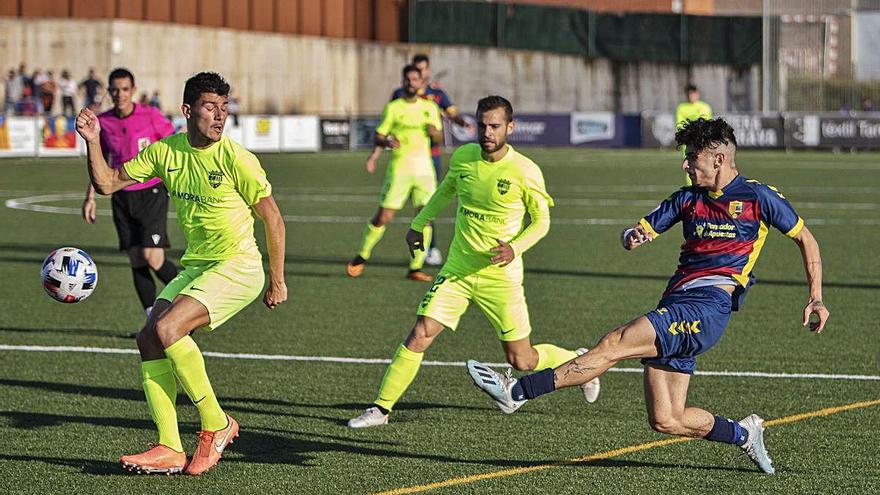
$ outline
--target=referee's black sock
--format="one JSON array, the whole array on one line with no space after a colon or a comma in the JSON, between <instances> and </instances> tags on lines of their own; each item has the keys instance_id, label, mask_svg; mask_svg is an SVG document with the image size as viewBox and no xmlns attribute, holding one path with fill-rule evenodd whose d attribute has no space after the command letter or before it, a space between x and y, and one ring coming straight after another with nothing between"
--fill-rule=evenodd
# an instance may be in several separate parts
<instances>
[{"instance_id":1,"label":"referee's black sock","mask_svg":"<svg viewBox=\"0 0 880 495\"><path fill-rule=\"evenodd\" d=\"M166 259L164 263L158 270L154 270L156 274L163 283L167 285L171 280L175 278L179 271L176 265Z\"/></svg>"},{"instance_id":2,"label":"referee's black sock","mask_svg":"<svg viewBox=\"0 0 880 495\"><path fill-rule=\"evenodd\" d=\"M134 284L137 294L142 305L145 308L152 306L156 296L156 286L151 274L149 266L145 266L141 267L132 267L132 271Z\"/></svg>"}]
</instances>

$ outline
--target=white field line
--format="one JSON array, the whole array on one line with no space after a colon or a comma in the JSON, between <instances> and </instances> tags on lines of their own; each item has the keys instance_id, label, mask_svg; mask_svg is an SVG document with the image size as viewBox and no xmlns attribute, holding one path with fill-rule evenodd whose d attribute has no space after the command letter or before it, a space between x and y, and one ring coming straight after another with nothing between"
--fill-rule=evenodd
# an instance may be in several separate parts
<instances>
[{"instance_id":1,"label":"white field line","mask_svg":"<svg viewBox=\"0 0 880 495\"><path fill-rule=\"evenodd\" d=\"M205 351L203 355L211 358L275 361L315 362L349 364L389 364L391 359L337 357L327 356L308 356L238 353L225 353ZM745 377L783 379L817 379L863 381L880 381L880 375L821 374L809 373L775 373L751 371L696 371L697 375L706 376L729 377ZM0 343L0 351L39 352L67 352L101 354L138 354L137 350L133 349L69 346L10 345ZM426 366L455 367L464 367L466 362L424 361L421 363ZM610 372L642 373L642 368L611 368ZM484 363L490 366L497 367L509 367L508 363Z\"/></svg>"},{"instance_id":2,"label":"white field line","mask_svg":"<svg viewBox=\"0 0 880 495\"><path fill-rule=\"evenodd\" d=\"M47 202L81 199L82 192L39 195L5 200L5 206L11 209L78 216L82 213L79 208L71 207L52 206L41 204ZM285 221L292 223L318 223L361 224L366 221L367 216L306 215L284 215ZM574 225L578 226L601 225L621 226L633 224L633 218L564 218L556 217L551 221L555 225ZM656 206L657 201L602 199L561 199L562 204L569 205L621 206L632 205ZM880 203L826 203L808 202L797 205L808 208L858 210L880 209ZM856 225L871 226L880 225L880 218L833 219L808 218L807 223L811 225ZM394 218L394 223L409 223L413 218L399 216ZM436 223L447 224L454 223L454 218L443 217L437 219ZM111 211L103 208L97 210L97 214L103 216L111 216ZM176 218L175 212L169 212L169 218Z\"/></svg>"}]
</instances>

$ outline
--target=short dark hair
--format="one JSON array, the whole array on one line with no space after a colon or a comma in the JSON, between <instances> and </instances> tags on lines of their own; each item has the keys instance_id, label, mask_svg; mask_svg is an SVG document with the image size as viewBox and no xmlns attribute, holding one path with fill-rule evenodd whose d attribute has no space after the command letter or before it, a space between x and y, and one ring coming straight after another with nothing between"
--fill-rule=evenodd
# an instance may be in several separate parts
<instances>
[{"instance_id":1,"label":"short dark hair","mask_svg":"<svg viewBox=\"0 0 880 495\"><path fill-rule=\"evenodd\" d=\"M688 93L694 91L698 91L698 90L697 86L691 83L690 83L685 86L685 93Z\"/></svg>"},{"instance_id":2,"label":"short dark hair","mask_svg":"<svg viewBox=\"0 0 880 495\"><path fill-rule=\"evenodd\" d=\"M678 146L690 146L694 151L699 152L707 148L713 147L720 144L729 144L736 146L737 144L733 128L725 121L721 118L710 120L699 118L696 120L688 120L681 129L676 132L675 139Z\"/></svg>"},{"instance_id":3,"label":"short dark hair","mask_svg":"<svg viewBox=\"0 0 880 495\"><path fill-rule=\"evenodd\" d=\"M421 70L413 64L408 64L403 67L402 72L402 77L406 78L407 74L410 72L417 72L421 77Z\"/></svg>"},{"instance_id":4,"label":"short dark hair","mask_svg":"<svg viewBox=\"0 0 880 495\"><path fill-rule=\"evenodd\" d=\"M507 122L511 122L513 119L513 109L511 104L508 100L501 96L495 95L490 95L479 100L477 106L477 113L478 115L494 109L500 108L504 109Z\"/></svg>"},{"instance_id":5,"label":"short dark hair","mask_svg":"<svg viewBox=\"0 0 880 495\"><path fill-rule=\"evenodd\" d=\"M413 56L411 64L415 65L422 62L424 62L430 64L430 60L428 56L428 55L420 53Z\"/></svg>"},{"instance_id":6,"label":"short dark hair","mask_svg":"<svg viewBox=\"0 0 880 495\"><path fill-rule=\"evenodd\" d=\"M221 76L214 72L201 72L187 79L185 84L183 96L183 103L193 105L203 93L213 93L222 96L229 96L230 86L226 80Z\"/></svg>"},{"instance_id":7,"label":"short dark hair","mask_svg":"<svg viewBox=\"0 0 880 495\"><path fill-rule=\"evenodd\" d=\"M112 80L127 78L131 81L132 86L136 85L135 84L135 79L132 73L128 70L124 68L117 68L110 72L108 79L108 85L112 84Z\"/></svg>"}]
</instances>

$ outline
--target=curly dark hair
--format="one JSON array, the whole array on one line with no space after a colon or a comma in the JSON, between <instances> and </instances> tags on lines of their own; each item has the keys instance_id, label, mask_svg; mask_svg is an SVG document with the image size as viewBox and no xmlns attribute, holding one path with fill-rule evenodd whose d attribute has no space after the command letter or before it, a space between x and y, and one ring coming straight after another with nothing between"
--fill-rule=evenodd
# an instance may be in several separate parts
<instances>
[{"instance_id":1,"label":"curly dark hair","mask_svg":"<svg viewBox=\"0 0 880 495\"><path fill-rule=\"evenodd\" d=\"M675 140L678 146L690 146L692 150L698 152L708 148L723 144L737 145L734 129L726 122L721 118L710 120L700 118L694 121L688 120L681 129L676 132L675 136Z\"/></svg>"},{"instance_id":2,"label":"curly dark hair","mask_svg":"<svg viewBox=\"0 0 880 495\"><path fill-rule=\"evenodd\" d=\"M513 109L511 103L503 97L496 95L490 95L479 100L477 106L477 114L481 114L485 112L499 108L505 109L504 110L507 123L513 121Z\"/></svg>"},{"instance_id":3,"label":"curly dark hair","mask_svg":"<svg viewBox=\"0 0 880 495\"><path fill-rule=\"evenodd\" d=\"M203 93L213 93L222 96L229 96L230 86L219 74L212 72L200 72L187 80L185 84L183 96L183 104L193 105Z\"/></svg>"}]
</instances>

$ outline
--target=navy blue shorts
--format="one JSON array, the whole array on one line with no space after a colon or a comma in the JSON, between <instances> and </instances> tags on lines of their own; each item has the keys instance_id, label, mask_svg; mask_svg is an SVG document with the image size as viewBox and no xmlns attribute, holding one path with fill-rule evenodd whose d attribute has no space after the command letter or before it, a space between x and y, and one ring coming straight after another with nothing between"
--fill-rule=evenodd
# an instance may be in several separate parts
<instances>
[{"instance_id":1,"label":"navy blue shorts","mask_svg":"<svg viewBox=\"0 0 880 495\"><path fill-rule=\"evenodd\" d=\"M732 298L725 290L710 286L672 293L662 299L656 309L645 315L653 325L657 338L659 357L641 360L643 364L656 364L682 373L693 374L696 363L696 356L703 353L716 344L723 334L731 314Z\"/></svg>"}]
</instances>

